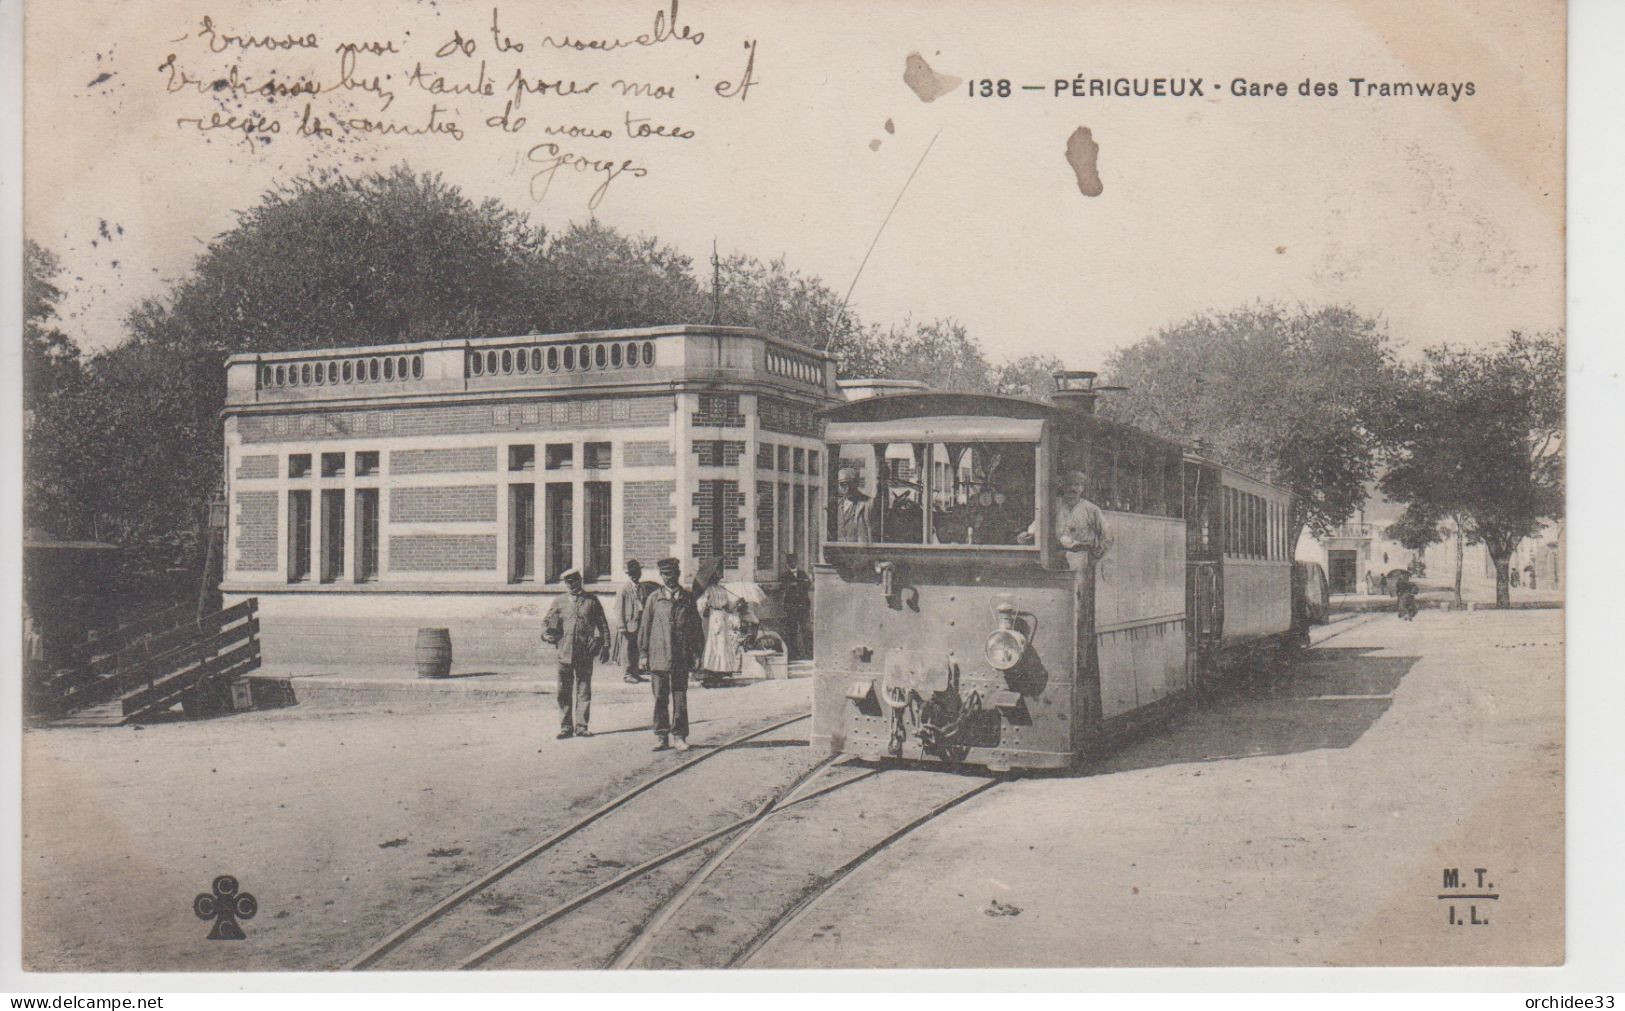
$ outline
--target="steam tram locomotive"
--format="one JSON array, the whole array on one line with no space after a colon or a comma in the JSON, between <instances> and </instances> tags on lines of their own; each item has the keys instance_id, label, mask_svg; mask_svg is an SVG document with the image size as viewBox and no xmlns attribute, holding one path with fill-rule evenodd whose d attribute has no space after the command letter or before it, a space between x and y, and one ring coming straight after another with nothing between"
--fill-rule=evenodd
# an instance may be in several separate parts
<instances>
[{"instance_id":1,"label":"steam tram locomotive","mask_svg":"<svg viewBox=\"0 0 1625 1011\"><path fill-rule=\"evenodd\" d=\"M880 396L848 403L824 412L830 481L826 538L816 573L814 746L867 758L935 759L999 769L1067 767L1128 729L1173 707L1239 657L1293 641L1292 550L1288 542L1289 493L1206 459L1187 447L1095 415L1092 373L1058 375L1056 405L1015 398L926 392ZM1063 480L1080 473L1087 499L1102 510L1107 542L1097 561L1057 530L1058 510L1078 514L1058 497Z\"/></svg>"}]
</instances>

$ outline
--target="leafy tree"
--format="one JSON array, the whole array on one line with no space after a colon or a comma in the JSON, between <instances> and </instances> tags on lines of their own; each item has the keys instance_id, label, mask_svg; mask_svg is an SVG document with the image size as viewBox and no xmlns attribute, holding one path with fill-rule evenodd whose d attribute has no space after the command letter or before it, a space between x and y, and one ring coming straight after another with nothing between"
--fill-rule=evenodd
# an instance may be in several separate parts
<instances>
[{"instance_id":1,"label":"leafy tree","mask_svg":"<svg viewBox=\"0 0 1625 1011\"><path fill-rule=\"evenodd\" d=\"M1294 494L1288 541L1294 544L1304 526L1322 535L1343 522L1365 501L1367 484L1375 478L1379 433L1387 426L1397 388L1394 357L1380 324L1344 306L1289 310L1273 305L1259 305L1225 312L1194 315L1112 355L1106 366L1111 381L1129 389L1102 400L1102 412L1188 444L1203 440L1216 458L1289 488Z\"/></svg>"},{"instance_id":2,"label":"leafy tree","mask_svg":"<svg viewBox=\"0 0 1625 1011\"><path fill-rule=\"evenodd\" d=\"M873 327L867 327L846 307L841 296L820 279L791 269L782 257L766 261L740 254L720 259L716 271L718 281L716 305L718 321L726 325L749 326L826 351L836 357L838 375L844 378L876 375L882 352ZM700 318L706 322L713 318L709 279Z\"/></svg>"},{"instance_id":3,"label":"leafy tree","mask_svg":"<svg viewBox=\"0 0 1625 1011\"><path fill-rule=\"evenodd\" d=\"M1409 528L1422 528L1448 518L1468 543L1484 543L1495 566L1497 607L1510 604L1510 560L1520 540L1538 533L1542 520L1562 518L1564 508L1562 436L1565 400L1563 348L1557 336L1513 333L1504 345L1483 351L1444 345L1427 349L1425 368L1408 389L1393 426L1392 445L1381 489L1390 499L1407 504L1403 521Z\"/></svg>"},{"instance_id":4,"label":"leafy tree","mask_svg":"<svg viewBox=\"0 0 1625 1011\"><path fill-rule=\"evenodd\" d=\"M30 239L25 242L24 303L24 365L23 378L25 397L31 400L47 398L57 390L71 385L79 376L81 353L75 342L57 327L58 305L63 294L55 282L62 270L59 260L53 253Z\"/></svg>"},{"instance_id":5,"label":"leafy tree","mask_svg":"<svg viewBox=\"0 0 1625 1011\"><path fill-rule=\"evenodd\" d=\"M353 178L335 174L299 179L266 192L258 204L239 213L236 226L211 242L192 270L162 301L148 301L128 321L134 339L188 351L286 350L528 331L546 306L542 231L493 199L477 204L437 177L400 168Z\"/></svg>"},{"instance_id":6,"label":"leafy tree","mask_svg":"<svg viewBox=\"0 0 1625 1011\"><path fill-rule=\"evenodd\" d=\"M1452 516L1449 523L1440 522L1440 518L1425 514L1420 511L1407 509L1398 520L1384 529L1384 536L1415 552L1421 552L1433 544L1442 542L1447 538L1454 537L1455 549L1455 568L1454 591L1455 604L1459 609L1462 605L1463 542L1459 517Z\"/></svg>"},{"instance_id":7,"label":"leafy tree","mask_svg":"<svg viewBox=\"0 0 1625 1011\"><path fill-rule=\"evenodd\" d=\"M696 283L691 258L649 236L630 237L593 220L572 225L547 240L541 274L535 279L546 296L525 327L500 332L561 332L657 325L678 322L704 322L711 319L709 301Z\"/></svg>"},{"instance_id":8,"label":"leafy tree","mask_svg":"<svg viewBox=\"0 0 1625 1011\"><path fill-rule=\"evenodd\" d=\"M909 321L889 329L883 341L884 349L879 363L884 377L921 380L935 390L958 392L987 392L993 388L993 370L980 346L961 323L951 319L939 319L920 324Z\"/></svg>"},{"instance_id":9,"label":"leafy tree","mask_svg":"<svg viewBox=\"0 0 1625 1011\"><path fill-rule=\"evenodd\" d=\"M55 282L62 269L53 253L29 239L25 244L23 352L24 444L24 525L64 536L89 536L80 494L86 474L57 451L64 423L69 421L82 376L81 352L74 342L59 329L57 307L63 294Z\"/></svg>"},{"instance_id":10,"label":"leafy tree","mask_svg":"<svg viewBox=\"0 0 1625 1011\"><path fill-rule=\"evenodd\" d=\"M994 392L1007 395L1034 398L1048 401L1054 390L1054 374L1067 368L1066 363L1054 355L1031 353L1006 362L997 368L994 375Z\"/></svg>"}]
</instances>

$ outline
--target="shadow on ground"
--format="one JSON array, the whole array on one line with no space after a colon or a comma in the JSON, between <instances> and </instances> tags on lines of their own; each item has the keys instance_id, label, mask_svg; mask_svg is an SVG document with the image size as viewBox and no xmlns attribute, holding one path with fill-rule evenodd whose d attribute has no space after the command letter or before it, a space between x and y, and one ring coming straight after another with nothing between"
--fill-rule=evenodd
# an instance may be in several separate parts
<instances>
[{"instance_id":1,"label":"shadow on ground","mask_svg":"<svg viewBox=\"0 0 1625 1011\"><path fill-rule=\"evenodd\" d=\"M1299 753L1318 749L1350 747L1389 709L1392 694L1419 657L1378 655L1370 648L1321 647L1303 654L1288 667L1259 679L1226 683L1170 722L1088 765L1086 774L1097 775L1181 764Z\"/></svg>"}]
</instances>

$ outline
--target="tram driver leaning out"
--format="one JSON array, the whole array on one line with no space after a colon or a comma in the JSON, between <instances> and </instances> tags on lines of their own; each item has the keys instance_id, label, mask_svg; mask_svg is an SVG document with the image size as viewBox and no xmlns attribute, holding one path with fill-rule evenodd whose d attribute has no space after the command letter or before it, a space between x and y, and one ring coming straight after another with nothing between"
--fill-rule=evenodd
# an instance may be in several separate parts
<instances>
[{"instance_id":1,"label":"tram driver leaning out","mask_svg":"<svg viewBox=\"0 0 1625 1011\"><path fill-rule=\"evenodd\" d=\"M1065 475L1059 486L1054 509L1054 527L1058 546L1065 552L1069 567L1075 570L1083 569L1085 562L1098 562L1111 545L1103 513L1095 504L1084 497L1087 489L1086 473L1081 470L1072 470ZM1035 542L1038 521L1034 520L1027 530L1018 536L1018 543L1030 544Z\"/></svg>"}]
</instances>

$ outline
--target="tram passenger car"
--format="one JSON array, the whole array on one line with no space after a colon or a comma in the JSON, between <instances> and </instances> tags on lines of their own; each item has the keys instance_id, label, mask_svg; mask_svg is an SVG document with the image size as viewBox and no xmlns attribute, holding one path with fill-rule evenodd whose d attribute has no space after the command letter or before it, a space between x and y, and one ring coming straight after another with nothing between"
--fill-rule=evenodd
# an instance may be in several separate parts
<instances>
[{"instance_id":1,"label":"tram passenger car","mask_svg":"<svg viewBox=\"0 0 1625 1011\"><path fill-rule=\"evenodd\" d=\"M1241 656L1293 640L1290 493L1210 461L1181 445L1093 414L1094 392L1058 396L1055 405L1017 398L927 392L879 396L824 411L829 480L826 540L814 573L816 674L812 744L836 754L977 764L996 770L1063 767L1176 704ZM1061 546L1055 527L1059 482L1078 469L1086 475L1088 499L1102 509L1110 543L1098 563ZM868 527L843 518L841 472L857 473Z\"/></svg>"}]
</instances>

